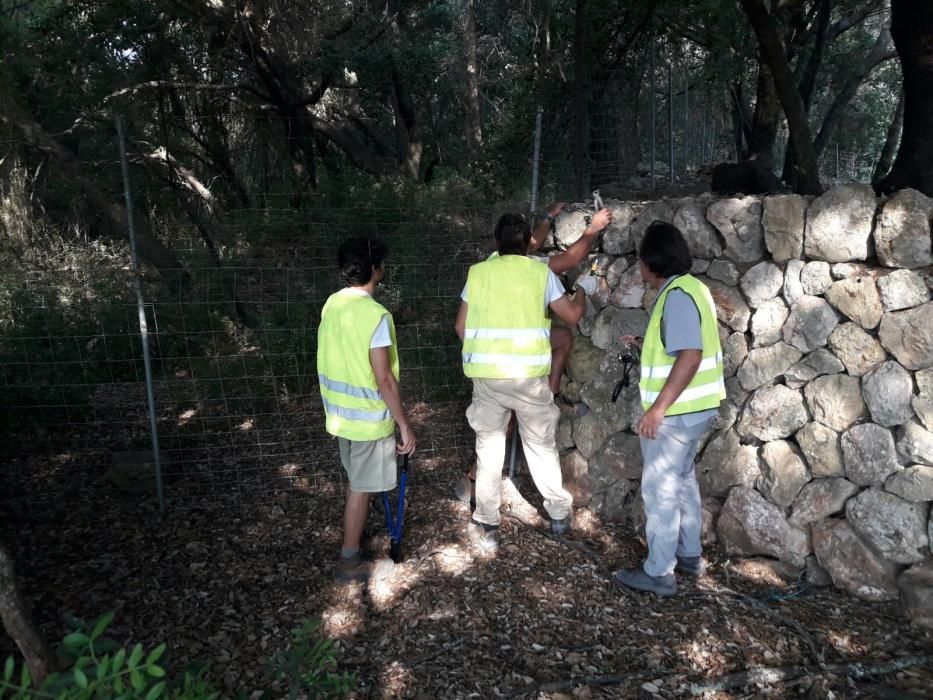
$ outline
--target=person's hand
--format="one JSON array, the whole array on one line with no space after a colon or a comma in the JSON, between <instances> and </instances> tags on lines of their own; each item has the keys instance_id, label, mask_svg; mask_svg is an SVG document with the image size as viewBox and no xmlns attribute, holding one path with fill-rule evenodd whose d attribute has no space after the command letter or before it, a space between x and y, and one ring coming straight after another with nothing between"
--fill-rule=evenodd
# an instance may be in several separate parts
<instances>
[{"instance_id":1,"label":"person's hand","mask_svg":"<svg viewBox=\"0 0 933 700\"><path fill-rule=\"evenodd\" d=\"M406 425L399 425L400 433L400 441L396 448L398 454L403 455L410 455L414 453L416 444L416 440L414 435L407 423Z\"/></svg>"},{"instance_id":2,"label":"person's hand","mask_svg":"<svg viewBox=\"0 0 933 700\"><path fill-rule=\"evenodd\" d=\"M627 334L620 337L620 341L624 344L629 346L634 345L638 347L638 348L642 348L643 344L643 338L641 337Z\"/></svg>"},{"instance_id":3,"label":"person's hand","mask_svg":"<svg viewBox=\"0 0 933 700\"><path fill-rule=\"evenodd\" d=\"M638 432L641 436L652 440L656 439L658 430L664 418L664 413L652 406L639 421L637 428Z\"/></svg>"},{"instance_id":4,"label":"person's hand","mask_svg":"<svg viewBox=\"0 0 933 700\"><path fill-rule=\"evenodd\" d=\"M577 280L576 284L579 288L583 289L587 296L591 296L597 291L597 278L590 274L582 276Z\"/></svg>"},{"instance_id":5,"label":"person's hand","mask_svg":"<svg viewBox=\"0 0 933 700\"><path fill-rule=\"evenodd\" d=\"M548 214L552 217L555 217L559 215L567 205L567 204L563 202L553 204L548 210Z\"/></svg>"},{"instance_id":6,"label":"person's hand","mask_svg":"<svg viewBox=\"0 0 933 700\"><path fill-rule=\"evenodd\" d=\"M596 212L591 219L586 231L596 233L603 230L613 222L611 210L607 208L603 208Z\"/></svg>"}]
</instances>

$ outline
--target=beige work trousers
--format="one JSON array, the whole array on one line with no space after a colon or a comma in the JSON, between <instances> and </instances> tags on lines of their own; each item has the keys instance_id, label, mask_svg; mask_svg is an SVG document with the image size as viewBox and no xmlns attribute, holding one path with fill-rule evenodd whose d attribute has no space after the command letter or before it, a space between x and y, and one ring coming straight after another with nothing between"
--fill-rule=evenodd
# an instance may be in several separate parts
<instances>
[{"instance_id":1,"label":"beige work trousers","mask_svg":"<svg viewBox=\"0 0 933 700\"><path fill-rule=\"evenodd\" d=\"M562 486L562 476L556 442L556 433L560 412L555 404L546 377L523 379L473 379L473 399L465 414L476 435L477 472L475 486L476 507L473 516L476 521L490 525L498 525L501 496L500 485L506 447L506 433L511 411L516 412L522 445L532 478L544 501L544 507L551 519L563 519L571 513L572 497Z\"/></svg>"}]
</instances>

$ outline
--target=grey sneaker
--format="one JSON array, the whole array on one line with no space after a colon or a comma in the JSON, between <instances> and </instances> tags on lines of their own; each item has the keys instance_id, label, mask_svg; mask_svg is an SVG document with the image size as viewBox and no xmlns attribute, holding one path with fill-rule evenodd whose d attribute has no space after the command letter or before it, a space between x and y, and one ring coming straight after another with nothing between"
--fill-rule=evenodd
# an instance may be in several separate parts
<instances>
[{"instance_id":1,"label":"grey sneaker","mask_svg":"<svg viewBox=\"0 0 933 700\"><path fill-rule=\"evenodd\" d=\"M613 579L616 584L637 590L654 593L659 596L666 597L675 595L678 591L676 580L673 574L659 577L652 577L645 573L641 567L637 569L622 569L614 573Z\"/></svg>"},{"instance_id":2,"label":"grey sneaker","mask_svg":"<svg viewBox=\"0 0 933 700\"><path fill-rule=\"evenodd\" d=\"M348 584L354 582L366 582L369 577L369 565L364 560L360 553L358 552L350 558L339 557L334 572L334 580L339 583Z\"/></svg>"},{"instance_id":3,"label":"grey sneaker","mask_svg":"<svg viewBox=\"0 0 933 700\"><path fill-rule=\"evenodd\" d=\"M560 536L568 533L571 528L573 517L572 512L562 519L551 519L550 526L552 534Z\"/></svg>"},{"instance_id":4,"label":"grey sneaker","mask_svg":"<svg viewBox=\"0 0 933 700\"><path fill-rule=\"evenodd\" d=\"M499 531L498 527L489 527L471 519L467 526L466 531L467 537L471 544L485 554L494 554L498 551L499 543Z\"/></svg>"},{"instance_id":5,"label":"grey sneaker","mask_svg":"<svg viewBox=\"0 0 933 700\"><path fill-rule=\"evenodd\" d=\"M701 556L689 557L682 557L678 556L675 570L688 576L693 577L700 577L705 571L706 565Z\"/></svg>"}]
</instances>

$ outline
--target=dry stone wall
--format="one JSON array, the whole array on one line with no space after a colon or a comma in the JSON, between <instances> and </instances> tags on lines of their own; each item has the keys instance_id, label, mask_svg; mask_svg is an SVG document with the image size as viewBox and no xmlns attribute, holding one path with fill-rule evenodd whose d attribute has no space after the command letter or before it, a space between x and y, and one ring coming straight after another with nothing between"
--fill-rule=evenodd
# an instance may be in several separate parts
<instances>
[{"instance_id":1,"label":"dry stone wall","mask_svg":"<svg viewBox=\"0 0 933 700\"><path fill-rule=\"evenodd\" d=\"M635 253L648 225L655 220L671 221L684 232L694 257L693 272L709 286L716 302L729 394L699 452L696 468L704 500L704 539L732 556L769 557L866 600L901 599L917 618L930 619L933 587L933 327L931 223L933 200L909 189L879 201L869 186L841 185L816 199L793 195L717 199L711 196L646 203L609 202L616 221L603 235L599 251L577 274L592 264L600 278L600 290L590 298L569 361L564 393L590 408L582 417L563 419L558 436L565 477L578 505L588 505L605 517L643 527L644 514L638 486L642 464L636 425L642 413L635 382L613 403L612 392L622 375L620 335L643 333L654 292L641 279ZM551 243L558 250L570 244L581 228L576 213L558 217Z\"/></svg>"}]
</instances>

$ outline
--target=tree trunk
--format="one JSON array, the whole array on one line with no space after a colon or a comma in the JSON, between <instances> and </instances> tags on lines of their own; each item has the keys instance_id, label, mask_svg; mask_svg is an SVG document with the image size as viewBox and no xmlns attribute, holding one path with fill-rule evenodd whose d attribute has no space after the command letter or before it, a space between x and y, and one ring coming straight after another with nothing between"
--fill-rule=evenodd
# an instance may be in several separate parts
<instances>
[{"instance_id":1,"label":"tree trunk","mask_svg":"<svg viewBox=\"0 0 933 700\"><path fill-rule=\"evenodd\" d=\"M475 0L465 0L465 19L464 36L466 67L467 137L468 145L471 149L477 149L482 146L483 141L482 130L476 38L475 11Z\"/></svg>"},{"instance_id":2,"label":"tree trunk","mask_svg":"<svg viewBox=\"0 0 933 700\"><path fill-rule=\"evenodd\" d=\"M872 177L872 183L878 183L889 172L900 140L903 126L904 106L904 93L901 89L894 114L887 133L886 140L875 168Z\"/></svg>"},{"instance_id":3,"label":"tree trunk","mask_svg":"<svg viewBox=\"0 0 933 700\"><path fill-rule=\"evenodd\" d=\"M765 167L770 169L773 164L773 153L782 113L774 82L771 73L766 64L760 63L759 70L756 103L752 124L752 129L748 147L748 158L755 159Z\"/></svg>"},{"instance_id":4,"label":"tree trunk","mask_svg":"<svg viewBox=\"0 0 933 700\"><path fill-rule=\"evenodd\" d=\"M795 82L786 58L785 51L775 22L761 0L741 0L741 4L758 39L761 59L767 66L773 78L776 90L788 122L789 131L794 141L794 155L796 166L797 181L796 192L802 194L821 194L822 188L819 179L817 162L813 147L806 113L800 93Z\"/></svg>"},{"instance_id":5,"label":"tree trunk","mask_svg":"<svg viewBox=\"0 0 933 700\"><path fill-rule=\"evenodd\" d=\"M59 175L79 190L90 210L99 213L101 228L112 237L127 239L129 234L126 209L123 205L110 199L95 180L86 172L77 157L51 136L7 94L0 94L0 120L17 132L25 143L55 159L59 167ZM158 269L164 281L176 292L185 288L190 280L173 252L166 247L153 235L146 217L137 217L135 236L137 248L140 258Z\"/></svg>"},{"instance_id":6,"label":"tree trunk","mask_svg":"<svg viewBox=\"0 0 933 700\"><path fill-rule=\"evenodd\" d=\"M882 29L869 55L858 65L853 73L847 80L833 102L814 141L814 150L818 159L831 140L836 128L843 118L852 99L873 68L885 61L893 58L896 54L890 47L890 34L887 29Z\"/></svg>"},{"instance_id":7,"label":"tree trunk","mask_svg":"<svg viewBox=\"0 0 933 700\"><path fill-rule=\"evenodd\" d=\"M748 145L751 139L752 117L744 97L742 83L738 82L730 87L730 101L732 105L731 112L735 144L736 161L744 161L748 156Z\"/></svg>"},{"instance_id":8,"label":"tree trunk","mask_svg":"<svg viewBox=\"0 0 933 700\"><path fill-rule=\"evenodd\" d=\"M586 94L585 77L586 73L585 58L585 49L587 36L585 14L585 0L576 0L575 9L574 36L574 101L573 112L572 157L574 176L574 194L579 200L586 196L585 163L587 137L586 108Z\"/></svg>"},{"instance_id":9,"label":"tree trunk","mask_svg":"<svg viewBox=\"0 0 933 700\"><path fill-rule=\"evenodd\" d=\"M802 74L798 82L799 88L805 111L809 114L818 74L829 34L832 9L832 0L819 0L817 26L812 48L807 60L803 65ZM785 152L784 164L781 179L786 182L791 183L794 178L794 146L792 137Z\"/></svg>"},{"instance_id":10,"label":"tree trunk","mask_svg":"<svg viewBox=\"0 0 933 700\"><path fill-rule=\"evenodd\" d=\"M16 644L27 664L36 687L40 685L48 675L56 670L56 658L33 624L17 584L12 558L2 543L0 543L0 618L6 631Z\"/></svg>"},{"instance_id":11,"label":"tree trunk","mask_svg":"<svg viewBox=\"0 0 933 700\"><path fill-rule=\"evenodd\" d=\"M887 193L910 186L929 196L933 196L933 130L930 126L933 115L933 4L927 0L892 0L892 20L891 31L896 49L902 65L904 100L903 132L897 156L890 172L875 187L880 193Z\"/></svg>"}]
</instances>

